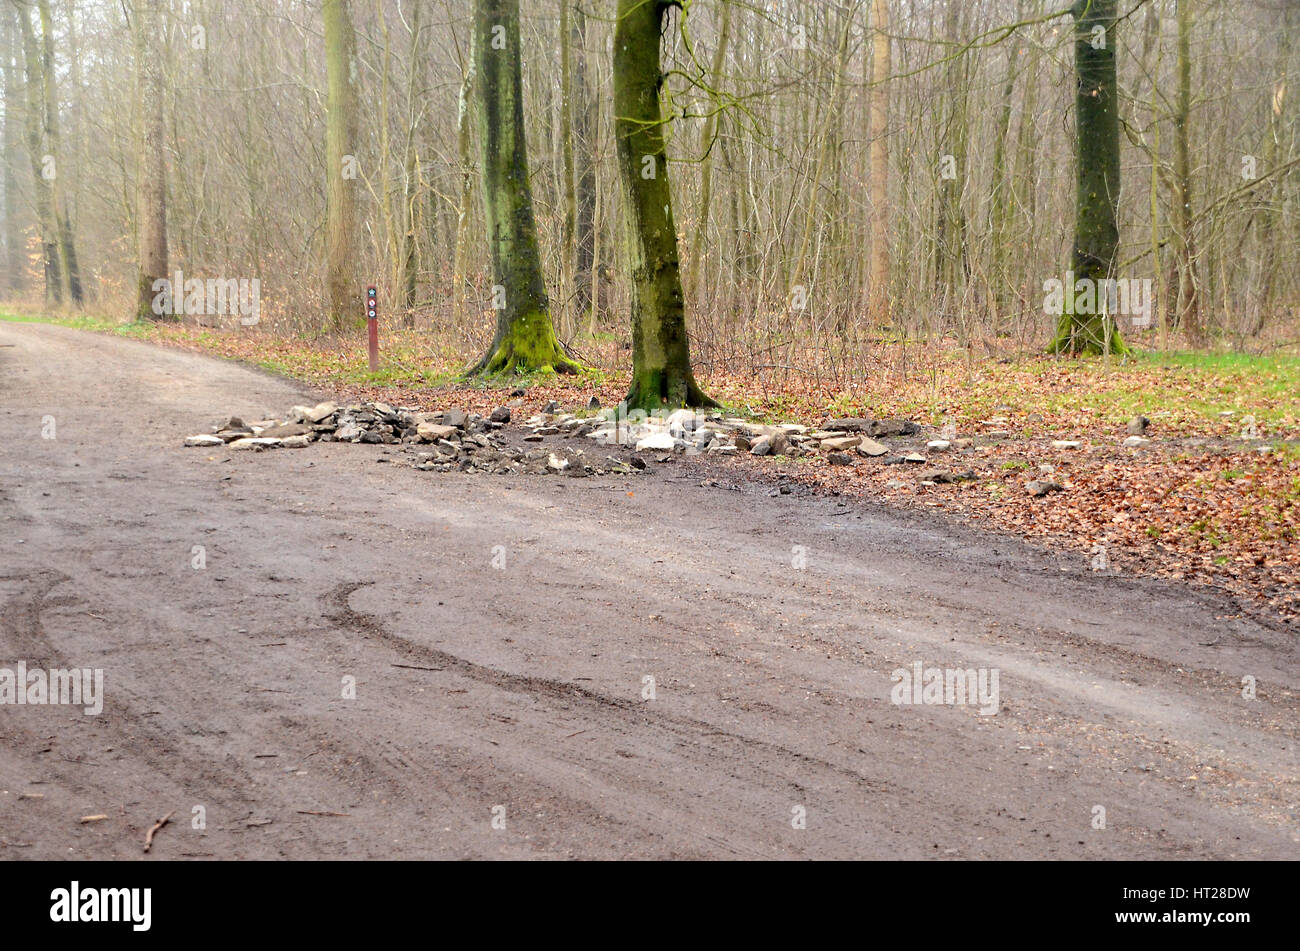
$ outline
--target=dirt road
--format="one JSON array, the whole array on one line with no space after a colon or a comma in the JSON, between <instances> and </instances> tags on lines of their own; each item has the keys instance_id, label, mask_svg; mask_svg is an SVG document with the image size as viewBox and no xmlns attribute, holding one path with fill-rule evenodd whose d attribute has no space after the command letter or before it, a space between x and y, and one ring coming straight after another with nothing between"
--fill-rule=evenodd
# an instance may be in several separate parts
<instances>
[{"instance_id":1,"label":"dirt road","mask_svg":"<svg viewBox=\"0 0 1300 951\"><path fill-rule=\"evenodd\" d=\"M1295 858L1300 837L1296 635L1243 617L1213 595L1164 583L1095 573L1078 556L1046 556L1005 538L864 503L768 495L768 486L708 487L688 462L653 463L647 475L574 479L428 473L397 465L389 446L331 445L258 453L180 448L183 437L230 413L255 419L322 394L224 362L49 326L0 323L0 667L104 669L103 714L54 705L0 706L0 858L141 858L146 830L172 812L149 857L286 858L634 857L843 858ZM913 665L998 671L999 710L987 717L975 705L891 703L892 671ZM1257 700L1242 698L1244 676L1257 682Z\"/></svg>"}]
</instances>

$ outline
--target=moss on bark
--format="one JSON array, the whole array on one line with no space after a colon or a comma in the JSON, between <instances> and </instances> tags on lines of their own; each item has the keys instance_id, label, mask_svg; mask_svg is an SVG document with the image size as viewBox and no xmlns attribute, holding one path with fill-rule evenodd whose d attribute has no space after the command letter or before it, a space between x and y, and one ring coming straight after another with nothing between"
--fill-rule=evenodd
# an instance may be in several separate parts
<instances>
[{"instance_id":1,"label":"moss on bark","mask_svg":"<svg viewBox=\"0 0 1300 951\"><path fill-rule=\"evenodd\" d=\"M1112 277L1118 245L1118 206L1121 180L1116 57L1116 0L1077 0L1073 12L1075 19L1076 118L1076 216L1073 268L1074 278L1093 280L1097 286ZM1057 333L1047 350L1054 353L1123 354L1129 352L1113 320L1101 314L1078 314L1069 306L1058 323Z\"/></svg>"},{"instance_id":2,"label":"moss on bark","mask_svg":"<svg viewBox=\"0 0 1300 951\"><path fill-rule=\"evenodd\" d=\"M629 409L657 410L667 407L705 407L718 405L697 386L691 367L675 222L673 217L660 98L662 79L660 60L661 20L671 4L660 0L619 0L614 39L613 75L616 134L624 209L631 246L633 289L632 299L633 381L625 402Z\"/></svg>"},{"instance_id":3,"label":"moss on bark","mask_svg":"<svg viewBox=\"0 0 1300 951\"><path fill-rule=\"evenodd\" d=\"M553 330L541 267L529 177L524 126L520 51L519 0L476 0L472 42L476 91L476 107L483 197L494 282L494 302L499 303L496 332L487 352L467 374L493 375L542 371L577 372L583 367L566 355Z\"/></svg>"}]
</instances>

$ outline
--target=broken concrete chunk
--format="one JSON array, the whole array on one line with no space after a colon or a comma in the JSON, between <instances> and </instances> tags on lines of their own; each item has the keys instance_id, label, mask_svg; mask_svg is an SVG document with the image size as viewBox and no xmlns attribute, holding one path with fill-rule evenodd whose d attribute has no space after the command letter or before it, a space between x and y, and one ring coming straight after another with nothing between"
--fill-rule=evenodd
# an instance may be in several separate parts
<instances>
[{"instance_id":1,"label":"broken concrete chunk","mask_svg":"<svg viewBox=\"0 0 1300 951\"><path fill-rule=\"evenodd\" d=\"M447 439L457 433L457 427L449 424L439 424L427 422L422 422L417 427L417 434L424 442L436 442L442 439Z\"/></svg>"},{"instance_id":2,"label":"broken concrete chunk","mask_svg":"<svg viewBox=\"0 0 1300 951\"><path fill-rule=\"evenodd\" d=\"M673 450L676 445L676 440L666 432L649 434L637 442L635 447L637 451L650 450Z\"/></svg>"},{"instance_id":3,"label":"broken concrete chunk","mask_svg":"<svg viewBox=\"0 0 1300 951\"><path fill-rule=\"evenodd\" d=\"M232 441L228 446L233 450L249 450L260 451L280 447L282 440L275 438L264 438L260 437L246 438L248 437Z\"/></svg>"}]
</instances>

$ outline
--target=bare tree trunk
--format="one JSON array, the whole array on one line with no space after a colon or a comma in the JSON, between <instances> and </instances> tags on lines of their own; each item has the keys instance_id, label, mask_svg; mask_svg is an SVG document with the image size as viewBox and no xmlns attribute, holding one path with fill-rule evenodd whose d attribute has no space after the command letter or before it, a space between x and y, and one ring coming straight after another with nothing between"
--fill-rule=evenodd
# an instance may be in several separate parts
<instances>
[{"instance_id":1,"label":"bare tree trunk","mask_svg":"<svg viewBox=\"0 0 1300 951\"><path fill-rule=\"evenodd\" d=\"M420 57L422 32L421 17L422 5L417 3L411 9L411 38L408 61L407 108L404 174L404 199L402 215L403 229L400 255L402 267L401 306L404 313L404 325L413 329L419 268L419 252L417 238L420 231L417 182L419 167L416 138L419 110L417 103L417 78L420 73L418 66Z\"/></svg>"},{"instance_id":2,"label":"bare tree trunk","mask_svg":"<svg viewBox=\"0 0 1300 951\"><path fill-rule=\"evenodd\" d=\"M1013 205L1010 182L1008 178L1006 157L1013 106L1013 97L1017 72L1021 64L1016 50L1013 46L1008 52L1008 64L994 146L989 228L991 247L991 287L990 301L993 311L995 333L1003 332L1003 317L1007 308L1009 296L1007 231Z\"/></svg>"},{"instance_id":3,"label":"bare tree trunk","mask_svg":"<svg viewBox=\"0 0 1300 951\"><path fill-rule=\"evenodd\" d=\"M1016 212L1009 217L1011 222L1021 221L1019 232L1009 237L1016 252L1020 257L1022 279L1024 274L1024 263L1032 260L1035 238L1034 228L1038 218L1038 195L1037 180L1039 163L1042 159L1037 136L1036 120L1041 52L1037 47L1031 47L1026 54L1027 63L1023 67L1023 97L1016 143L1016 153L1011 180L1011 198ZM1040 285L1036 277L1031 283L1027 281L1022 292L1025 300L1040 287L1030 288L1028 284ZM1042 0L1033 0L1031 11L1042 11ZM1023 313L1023 300L1019 303Z\"/></svg>"},{"instance_id":4,"label":"bare tree trunk","mask_svg":"<svg viewBox=\"0 0 1300 951\"><path fill-rule=\"evenodd\" d=\"M86 145L84 110L85 87L84 80L84 58L78 31L78 0L64 0L67 26L67 45L69 57L69 79L73 90L70 110L72 145L69 151L76 156L78 173L73 180L72 194L68 196L69 208L75 220L80 219L85 186L92 164Z\"/></svg>"},{"instance_id":5,"label":"bare tree trunk","mask_svg":"<svg viewBox=\"0 0 1300 951\"><path fill-rule=\"evenodd\" d=\"M955 57L949 60L945 74L947 110L940 144L944 152L940 162L941 174L938 190L936 257L935 266L936 288L948 302L958 294L965 275L967 260L966 236L967 226L962 202L969 171L966 152L969 86L965 53L958 55L949 53ZM948 4L945 29L946 38L953 50L961 41L961 13L964 5L956 2Z\"/></svg>"},{"instance_id":6,"label":"bare tree trunk","mask_svg":"<svg viewBox=\"0 0 1300 951\"><path fill-rule=\"evenodd\" d=\"M75 248L74 232L64 198L62 182L64 169L60 164L63 160L53 33L54 29L48 0L37 0L42 34L41 64L45 139L51 166L56 170L50 178L52 207L57 233L57 243L63 294L77 307L83 304L83 293Z\"/></svg>"},{"instance_id":7,"label":"bare tree trunk","mask_svg":"<svg viewBox=\"0 0 1300 951\"><path fill-rule=\"evenodd\" d=\"M378 100L378 121L379 139L376 163L379 185L377 199L382 230L382 244L377 248L379 260L386 260L390 287L398 288L402 279L402 250L399 234L401 226L393 205L393 186L390 166L391 146L390 106L391 98L391 32L384 14L382 0L375 0L375 17L382 37L379 75L380 85ZM374 196L373 180L368 178L367 185ZM377 234L373 240L380 245L381 239Z\"/></svg>"},{"instance_id":8,"label":"bare tree trunk","mask_svg":"<svg viewBox=\"0 0 1300 951\"><path fill-rule=\"evenodd\" d=\"M1196 251L1193 226L1190 145L1190 62L1191 0L1177 0L1177 97L1174 119L1175 136L1174 149L1174 189L1175 253L1178 278L1177 291L1176 320L1196 346L1202 342L1204 333L1200 317L1200 305L1196 267Z\"/></svg>"},{"instance_id":9,"label":"bare tree trunk","mask_svg":"<svg viewBox=\"0 0 1300 951\"><path fill-rule=\"evenodd\" d=\"M1272 84L1265 161L1265 168L1270 171L1278 166L1286 126L1285 117L1289 78L1289 67L1297 22L1300 18L1300 0L1288 0L1284 11L1283 22L1279 29L1279 41L1277 75ZM1274 183L1272 187L1275 197L1263 216L1261 227L1262 254L1258 311L1253 329L1253 335L1261 334L1269 315L1276 282L1279 235L1283 227L1282 206L1285 200L1285 180Z\"/></svg>"},{"instance_id":10,"label":"bare tree trunk","mask_svg":"<svg viewBox=\"0 0 1300 951\"><path fill-rule=\"evenodd\" d=\"M871 220L868 285L868 320L876 327L887 327L891 324L890 271L891 212L889 198L889 156L888 139L890 92L888 80L891 72L891 40L889 34L889 0L872 0L872 28L873 32L870 100L869 195Z\"/></svg>"},{"instance_id":11,"label":"bare tree trunk","mask_svg":"<svg viewBox=\"0 0 1300 951\"><path fill-rule=\"evenodd\" d=\"M560 127L559 132L562 156L562 177L563 213L561 232L561 294L564 302L561 311L565 327L571 329L577 325L573 310L576 254L575 233L577 215L571 91L573 84L572 57L572 36L570 26L570 0L560 0L560 39L561 61L560 96Z\"/></svg>"},{"instance_id":12,"label":"bare tree trunk","mask_svg":"<svg viewBox=\"0 0 1300 951\"><path fill-rule=\"evenodd\" d=\"M168 278L168 258L166 196L166 168L164 152L164 115L165 91L163 87L161 55L155 44L165 43L161 20L161 0L145 0L137 5L135 39L138 105L141 118L136 208L138 251L136 316L142 320L170 318L170 313L161 313L153 307L155 281ZM184 289L174 287L171 293L181 295Z\"/></svg>"},{"instance_id":13,"label":"bare tree trunk","mask_svg":"<svg viewBox=\"0 0 1300 951\"><path fill-rule=\"evenodd\" d=\"M811 185L807 211L801 240L789 281L791 288L802 283L808 251L815 221L820 207L820 186L826 161L839 144L834 141L846 85L844 81L850 47L849 41L852 25L851 13L846 12L840 35L833 77L833 91L825 122L819 134L819 145Z\"/></svg>"},{"instance_id":14,"label":"bare tree trunk","mask_svg":"<svg viewBox=\"0 0 1300 951\"><path fill-rule=\"evenodd\" d=\"M60 305L63 300L63 282L61 274L58 227L55 219L51 181L46 175L48 166L45 159L42 87L43 83L41 61L31 18L30 6L20 0L12 0L18 19L21 34L25 74L25 128L28 152L33 175L33 187L43 260L44 298L47 307ZM51 174L58 174L55 167L48 170Z\"/></svg>"},{"instance_id":15,"label":"bare tree trunk","mask_svg":"<svg viewBox=\"0 0 1300 951\"><path fill-rule=\"evenodd\" d=\"M702 134L702 147L699 224L693 241L687 283L688 293L701 309L706 293L700 282L700 270L705 247L710 245L709 224L714 156L719 120L720 102L716 94ZM721 84L732 15L732 4L726 0L722 0L722 8L718 39L711 65L710 81L715 92Z\"/></svg>"},{"instance_id":16,"label":"bare tree trunk","mask_svg":"<svg viewBox=\"0 0 1300 951\"><path fill-rule=\"evenodd\" d=\"M471 128L471 101L475 93L475 44L471 42L469 58L464 70L458 98L457 129L457 153L460 171L460 186L458 199L452 281L458 316L461 312L465 295L465 261L469 220L469 212L475 172L471 150L472 141Z\"/></svg>"},{"instance_id":17,"label":"bare tree trunk","mask_svg":"<svg viewBox=\"0 0 1300 951\"><path fill-rule=\"evenodd\" d=\"M575 2L570 40L573 63L572 100L573 104L573 133L576 150L575 156L576 200L574 283L574 312L586 318L589 309L593 308L593 260L595 251L594 234L597 203L597 169L594 155L592 99L587 86L586 19L581 6Z\"/></svg>"},{"instance_id":18,"label":"bare tree trunk","mask_svg":"<svg viewBox=\"0 0 1300 951\"><path fill-rule=\"evenodd\" d=\"M0 7L0 36L4 44L0 47L0 63L4 80L3 169L4 237L6 260L5 288L13 294L23 290L25 249L22 229L18 213L19 193L15 166L21 146L18 116L19 89L18 70L16 64L16 28L11 7Z\"/></svg>"}]
</instances>

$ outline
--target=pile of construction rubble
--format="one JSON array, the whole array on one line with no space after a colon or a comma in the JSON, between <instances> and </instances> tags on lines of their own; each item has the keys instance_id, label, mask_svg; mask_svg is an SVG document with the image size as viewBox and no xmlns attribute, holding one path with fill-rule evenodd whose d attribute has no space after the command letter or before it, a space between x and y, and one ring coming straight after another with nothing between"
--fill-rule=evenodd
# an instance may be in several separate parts
<instances>
[{"instance_id":1,"label":"pile of construction rubble","mask_svg":"<svg viewBox=\"0 0 1300 951\"><path fill-rule=\"evenodd\" d=\"M292 407L284 417L245 422L239 417L226 418L209 433L187 436L185 446L250 451L305 448L315 441L398 446L412 457L411 465L420 470L582 475L631 472L646 467L638 453L701 455L799 456L825 452L832 464L849 465L853 455L885 458L892 452L879 438L914 436L921 431L913 422L898 420L834 419L815 431L798 424L767 425L727 416L684 409L665 413L626 413L622 408L602 410L593 398L586 415L559 412L554 402L520 426L511 427L511 408L503 405L486 416L457 409L429 413L370 401L341 406L332 402ZM579 447L583 438L623 454L615 456ZM888 462L925 462L925 457L914 453L882 460Z\"/></svg>"}]
</instances>

